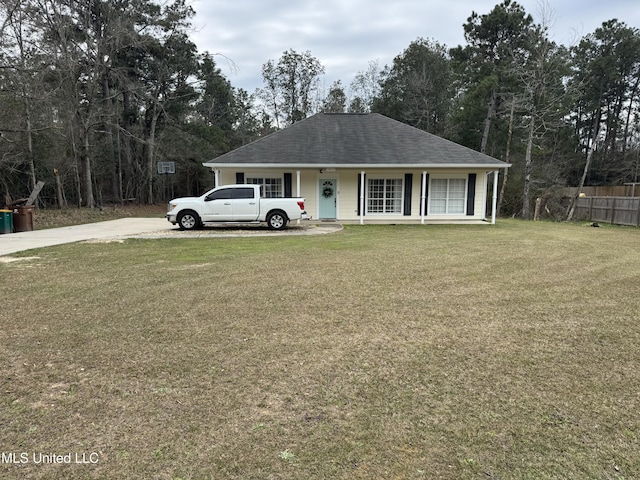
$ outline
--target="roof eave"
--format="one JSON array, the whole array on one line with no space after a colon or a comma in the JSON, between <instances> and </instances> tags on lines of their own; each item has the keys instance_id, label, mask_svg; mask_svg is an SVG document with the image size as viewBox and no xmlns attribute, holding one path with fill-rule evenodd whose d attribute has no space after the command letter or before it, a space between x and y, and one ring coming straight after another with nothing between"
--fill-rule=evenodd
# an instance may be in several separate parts
<instances>
[{"instance_id":1,"label":"roof eave","mask_svg":"<svg viewBox=\"0 0 640 480\"><path fill-rule=\"evenodd\" d=\"M512 166L512 164L502 162L498 163L469 164L443 163L439 164L433 163L399 164L343 164L327 164L293 163L232 163L209 161L211 162L204 162L203 166L210 168L253 168L258 169L281 168L320 169L326 169L333 168L338 169L391 168L429 169L438 168L475 169L485 169L508 168Z\"/></svg>"}]
</instances>

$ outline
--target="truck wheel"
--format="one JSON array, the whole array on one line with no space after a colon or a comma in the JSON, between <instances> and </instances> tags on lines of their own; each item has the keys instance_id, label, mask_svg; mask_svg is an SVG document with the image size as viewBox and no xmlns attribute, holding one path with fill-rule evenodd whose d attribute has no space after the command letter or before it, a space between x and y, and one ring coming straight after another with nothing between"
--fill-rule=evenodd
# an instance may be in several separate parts
<instances>
[{"instance_id":1,"label":"truck wheel","mask_svg":"<svg viewBox=\"0 0 640 480\"><path fill-rule=\"evenodd\" d=\"M186 210L178 214L177 221L178 225L181 230L192 230L197 229L200 225L200 219L197 213L190 210Z\"/></svg>"},{"instance_id":2,"label":"truck wheel","mask_svg":"<svg viewBox=\"0 0 640 480\"><path fill-rule=\"evenodd\" d=\"M270 229L275 230L281 230L285 228L288 222L288 219L285 213L281 211L273 211L268 214L267 219L267 224Z\"/></svg>"}]
</instances>

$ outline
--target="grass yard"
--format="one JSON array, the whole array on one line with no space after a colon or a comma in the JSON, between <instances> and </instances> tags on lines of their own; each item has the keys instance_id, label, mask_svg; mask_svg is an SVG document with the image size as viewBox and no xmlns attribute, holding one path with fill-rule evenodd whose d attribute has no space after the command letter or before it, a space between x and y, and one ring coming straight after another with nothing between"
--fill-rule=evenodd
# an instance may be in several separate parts
<instances>
[{"instance_id":1,"label":"grass yard","mask_svg":"<svg viewBox=\"0 0 640 480\"><path fill-rule=\"evenodd\" d=\"M67 245L23 253L29 259L0 265L0 427L0 478L19 479L542 479L640 479L640 229L503 221L494 226L350 226L338 234L313 237L129 240L123 243Z\"/></svg>"}]
</instances>

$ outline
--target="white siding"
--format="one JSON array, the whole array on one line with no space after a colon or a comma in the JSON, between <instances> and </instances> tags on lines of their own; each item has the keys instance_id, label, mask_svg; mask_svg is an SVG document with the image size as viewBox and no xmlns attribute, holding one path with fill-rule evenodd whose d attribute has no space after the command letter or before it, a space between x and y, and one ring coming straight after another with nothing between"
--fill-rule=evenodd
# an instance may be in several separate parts
<instances>
[{"instance_id":1,"label":"white siding","mask_svg":"<svg viewBox=\"0 0 640 480\"><path fill-rule=\"evenodd\" d=\"M422 174L424 170L362 168L364 169L339 169L321 172L319 168L300 169L300 196L305 198L305 209L313 219L318 219L318 198L320 194L318 187L320 179L327 178L337 179L337 220L359 220L358 209L359 202L358 193L358 174L364 170L368 178L400 178L404 181L405 174L412 173L411 216L399 214L385 214L365 215L365 220L382 222L419 221L421 217L421 200ZM481 220L485 218L485 200L491 196L487 192L487 178L485 169L432 169L426 170L431 178L467 178L470 173L476 174L476 184L473 216L463 215L426 215L425 220L449 221L453 223L458 221ZM291 189L292 195L296 197L297 185L297 169L270 169L266 168L256 169L220 168L220 185L236 183L236 173L241 172L248 176L260 175L270 177L284 177L285 172L291 173L292 181ZM403 191L407 188L403 183Z\"/></svg>"}]
</instances>

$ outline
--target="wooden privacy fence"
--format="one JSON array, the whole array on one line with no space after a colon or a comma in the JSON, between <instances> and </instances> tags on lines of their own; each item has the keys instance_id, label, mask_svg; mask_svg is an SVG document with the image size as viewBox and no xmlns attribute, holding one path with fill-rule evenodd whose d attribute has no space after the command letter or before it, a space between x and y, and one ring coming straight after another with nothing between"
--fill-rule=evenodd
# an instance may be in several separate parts
<instances>
[{"instance_id":1,"label":"wooden privacy fence","mask_svg":"<svg viewBox=\"0 0 640 480\"><path fill-rule=\"evenodd\" d=\"M575 220L582 220L632 226L640 227L640 197L610 197L593 196L578 198L574 215Z\"/></svg>"},{"instance_id":2,"label":"wooden privacy fence","mask_svg":"<svg viewBox=\"0 0 640 480\"><path fill-rule=\"evenodd\" d=\"M594 197L605 196L616 196L629 197L640 196L640 184L627 184L629 185L609 186L584 186L580 192L589 197L594 196ZM569 197L574 197L579 187L566 187L560 190L563 195Z\"/></svg>"}]
</instances>

